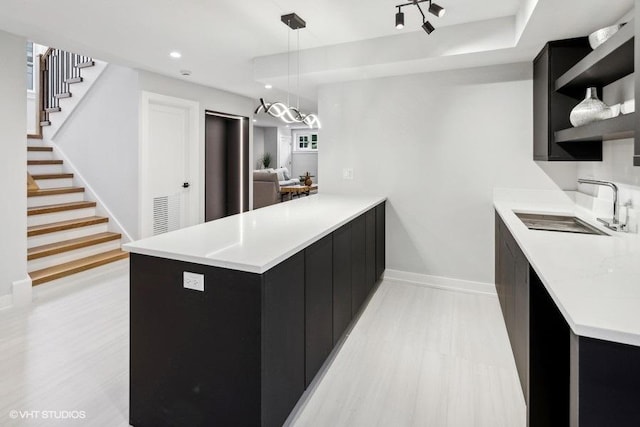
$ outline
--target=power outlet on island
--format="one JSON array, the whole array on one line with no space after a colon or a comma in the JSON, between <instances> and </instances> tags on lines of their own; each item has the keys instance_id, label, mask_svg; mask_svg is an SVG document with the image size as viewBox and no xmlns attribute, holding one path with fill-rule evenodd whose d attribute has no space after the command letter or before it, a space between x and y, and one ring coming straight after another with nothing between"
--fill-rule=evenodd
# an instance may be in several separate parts
<instances>
[{"instance_id":1,"label":"power outlet on island","mask_svg":"<svg viewBox=\"0 0 640 427\"><path fill-rule=\"evenodd\" d=\"M195 273L187 272L183 272L183 287L187 289L195 290L197 291L204 292L204 275Z\"/></svg>"},{"instance_id":2,"label":"power outlet on island","mask_svg":"<svg viewBox=\"0 0 640 427\"><path fill-rule=\"evenodd\" d=\"M343 179L346 180L353 180L354 178L353 168L344 168L343 171Z\"/></svg>"}]
</instances>

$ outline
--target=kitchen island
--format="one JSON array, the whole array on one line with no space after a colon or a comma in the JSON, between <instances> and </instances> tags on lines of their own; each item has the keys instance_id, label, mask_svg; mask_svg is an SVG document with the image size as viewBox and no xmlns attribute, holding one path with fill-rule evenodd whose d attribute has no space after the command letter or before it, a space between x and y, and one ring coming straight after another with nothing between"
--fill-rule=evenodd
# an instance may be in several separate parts
<instances>
[{"instance_id":1,"label":"kitchen island","mask_svg":"<svg viewBox=\"0 0 640 427\"><path fill-rule=\"evenodd\" d=\"M496 215L496 286L527 407L528 426L566 425L575 426L636 426L640 417L640 285L640 236L607 230L599 225L593 212L585 208L595 203L578 192L571 197L560 191L497 190L494 196ZM606 234L579 234L528 229L515 213L575 216Z\"/></svg>"},{"instance_id":2,"label":"kitchen island","mask_svg":"<svg viewBox=\"0 0 640 427\"><path fill-rule=\"evenodd\" d=\"M281 426L350 324L357 317L385 269L385 198L320 194L252 211L127 244L124 248L131 252L130 309L130 424L134 426Z\"/></svg>"}]
</instances>

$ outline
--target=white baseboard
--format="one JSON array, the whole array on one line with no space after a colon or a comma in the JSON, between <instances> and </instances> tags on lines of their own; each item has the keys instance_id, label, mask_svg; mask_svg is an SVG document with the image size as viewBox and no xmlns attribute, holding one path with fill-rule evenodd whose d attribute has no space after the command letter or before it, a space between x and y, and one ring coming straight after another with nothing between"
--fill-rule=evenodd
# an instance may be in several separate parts
<instances>
[{"instance_id":1,"label":"white baseboard","mask_svg":"<svg viewBox=\"0 0 640 427\"><path fill-rule=\"evenodd\" d=\"M406 282L418 285L454 291L490 295L497 295L494 284L481 282L470 281L458 279L435 276L421 274L390 269L386 269L384 275L384 279Z\"/></svg>"},{"instance_id":2,"label":"white baseboard","mask_svg":"<svg viewBox=\"0 0 640 427\"><path fill-rule=\"evenodd\" d=\"M24 307L29 305L32 301L32 281L28 275L25 279L18 281L12 283L13 292L12 303L13 307Z\"/></svg>"},{"instance_id":3,"label":"white baseboard","mask_svg":"<svg viewBox=\"0 0 640 427\"><path fill-rule=\"evenodd\" d=\"M27 278L12 283L12 293L7 295L0 296L0 309L25 307L31 304L32 300L32 283L31 279L28 275Z\"/></svg>"}]
</instances>

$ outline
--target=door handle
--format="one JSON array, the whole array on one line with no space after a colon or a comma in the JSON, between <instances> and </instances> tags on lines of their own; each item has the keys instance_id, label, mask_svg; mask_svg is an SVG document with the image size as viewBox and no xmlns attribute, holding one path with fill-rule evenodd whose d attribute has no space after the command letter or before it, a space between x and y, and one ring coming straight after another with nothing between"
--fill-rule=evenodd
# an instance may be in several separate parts
<instances>
[{"instance_id":1,"label":"door handle","mask_svg":"<svg viewBox=\"0 0 640 427\"><path fill-rule=\"evenodd\" d=\"M182 185L183 188L188 188L190 187L190 183L188 182L184 182Z\"/></svg>"}]
</instances>

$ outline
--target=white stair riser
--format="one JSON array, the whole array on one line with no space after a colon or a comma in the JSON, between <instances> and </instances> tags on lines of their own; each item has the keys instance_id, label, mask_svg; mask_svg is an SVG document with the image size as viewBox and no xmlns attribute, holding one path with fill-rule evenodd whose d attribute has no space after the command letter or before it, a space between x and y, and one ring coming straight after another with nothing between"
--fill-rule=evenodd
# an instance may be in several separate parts
<instances>
[{"instance_id":1,"label":"white stair riser","mask_svg":"<svg viewBox=\"0 0 640 427\"><path fill-rule=\"evenodd\" d=\"M28 261L28 270L30 272L58 265L75 260L121 248L120 240L111 241L62 253Z\"/></svg>"},{"instance_id":2,"label":"white stair riser","mask_svg":"<svg viewBox=\"0 0 640 427\"><path fill-rule=\"evenodd\" d=\"M44 174L56 174L63 173L63 165L61 164L59 165L28 165L27 168L29 173L33 175Z\"/></svg>"},{"instance_id":3,"label":"white stair riser","mask_svg":"<svg viewBox=\"0 0 640 427\"><path fill-rule=\"evenodd\" d=\"M28 248L49 244L71 239L88 236L94 234L106 232L108 231L108 223L104 223L95 225L57 232L44 234L27 238L27 244Z\"/></svg>"},{"instance_id":4,"label":"white stair riser","mask_svg":"<svg viewBox=\"0 0 640 427\"><path fill-rule=\"evenodd\" d=\"M53 153L54 152L46 151L28 151L27 154L27 160L54 160Z\"/></svg>"},{"instance_id":5,"label":"white stair riser","mask_svg":"<svg viewBox=\"0 0 640 427\"><path fill-rule=\"evenodd\" d=\"M113 274L121 275L128 271L129 259L123 259L92 269L45 283L34 287L33 290L33 297L34 301L49 295L54 295L60 292L66 292L67 289L75 289L76 286L84 286L96 283L96 278L101 277L109 277Z\"/></svg>"},{"instance_id":6,"label":"white stair riser","mask_svg":"<svg viewBox=\"0 0 640 427\"><path fill-rule=\"evenodd\" d=\"M83 201L84 199L84 195L83 191L78 193L70 193L66 194L52 195L33 197L28 197L27 204L28 207L34 207L50 205Z\"/></svg>"},{"instance_id":7,"label":"white stair riser","mask_svg":"<svg viewBox=\"0 0 640 427\"><path fill-rule=\"evenodd\" d=\"M36 180L36 183L40 189L56 188L65 187L69 187L73 186L73 178L63 178L61 179L44 179Z\"/></svg>"},{"instance_id":8,"label":"white stair riser","mask_svg":"<svg viewBox=\"0 0 640 427\"><path fill-rule=\"evenodd\" d=\"M69 220L88 217L96 215L95 211L95 207L91 208L75 209L66 211L44 214L28 216L28 226L40 225Z\"/></svg>"}]
</instances>

